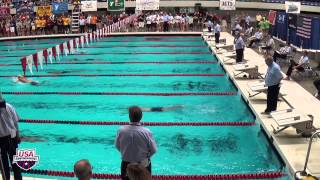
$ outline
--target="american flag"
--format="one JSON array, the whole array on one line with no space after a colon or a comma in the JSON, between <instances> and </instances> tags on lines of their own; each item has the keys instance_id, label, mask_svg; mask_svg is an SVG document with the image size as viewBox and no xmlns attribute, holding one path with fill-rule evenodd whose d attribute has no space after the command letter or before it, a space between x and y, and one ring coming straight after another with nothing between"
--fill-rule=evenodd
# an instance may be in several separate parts
<instances>
[{"instance_id":1,"label":"american flag","mask_svg":"<svg viewBox=\"0 0 320 180\"><path fill-rule=\"evenodd\" d=\"M312 18L310 17L299 17L297 28L297 35L304 38L310 39L311 37L312 22Z\"/></svg>"}]
</instances>

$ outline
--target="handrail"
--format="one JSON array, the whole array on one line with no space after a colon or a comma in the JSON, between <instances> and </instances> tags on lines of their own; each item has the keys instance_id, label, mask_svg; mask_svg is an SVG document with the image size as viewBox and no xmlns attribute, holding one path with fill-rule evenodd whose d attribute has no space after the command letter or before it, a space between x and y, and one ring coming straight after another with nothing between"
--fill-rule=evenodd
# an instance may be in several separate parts
<instances>
[{"instance_id":1,"label":"handrail","mask_svg":"<svg viewBox=\"0 0 320 180\"><path fill-rule=\"evenodd\" d=\"M2 156L0 155L0 167L2 178L4 180L6 180L5 172L2 159ZM1 154L1 148L0 150L0 154Z\"/></svg>"},{"instance_id":2,"label":"handrail","mask_svg":"<svg viewBox=\"0 0 320 180\"><path fill-rule=\"evenodd\" d=\"M320 135L320 129L318 129L310 138L308 149L305 163L304 168L302 172L303 173L307 174L306 173L306 170L310 154L311 148L311 146L313 141L312 141L315 136Z\"/></svg>"}]
</instances>

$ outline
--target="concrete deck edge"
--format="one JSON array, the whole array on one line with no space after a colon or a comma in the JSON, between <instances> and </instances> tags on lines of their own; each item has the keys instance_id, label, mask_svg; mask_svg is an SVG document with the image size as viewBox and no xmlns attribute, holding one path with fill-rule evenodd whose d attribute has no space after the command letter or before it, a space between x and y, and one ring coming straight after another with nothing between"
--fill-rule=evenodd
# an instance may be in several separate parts
<instances>
[{"instance_id":1,"label":"concrete deck edge","mask_svg":"<svg viewBox=\"0 0 320 180\"><path fill-rule=\"evenodd\" d=\"M243 89L241 89L237 81L233 76L227 69L225 64L224 64L223 60L216 56L220 64L224 69L229 78L234 84L237 88L245 102L250 108L251 110L254 114L259 123L263 129L263 130L267 136L267 139L268 137L270 144L271 142L273 146L279 155L281 156L282 160L285 164L285 165L288 169L289 173L289 177L292 178L297 170L291 165L286 156L282 151L277 141L274 141L273 134L270 133L270 132L260 117L260 112L257 112L250 102L248 97L243 94L248 93ZM210 46L208 42L203 38L204 42L205 41L209 48L213 47L211 46ZM216 54L213 49L209 49L215 54Z\"/></svg>"}]
</instances>

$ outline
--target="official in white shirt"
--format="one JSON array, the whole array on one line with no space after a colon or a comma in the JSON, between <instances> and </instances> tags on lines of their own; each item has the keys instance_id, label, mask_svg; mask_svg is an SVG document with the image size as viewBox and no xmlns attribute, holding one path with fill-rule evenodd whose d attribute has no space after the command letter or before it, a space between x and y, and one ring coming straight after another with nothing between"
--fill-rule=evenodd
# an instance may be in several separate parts
<instances>
[{"instance_id":1,"label":"official in white shirt","mask_svg":"<svg viewBox=\"0 0 320 180\"><path fill-rule=\"evenodd\" d=\"M0 94L0 147L3 166L4 166L5 176L7 180L10 180L10 164L14 173L14 179L17 180L22 180L21 170L20 169L16 164L17 163L13 163L13 156L16 155L16 149L17 149L20 142L19 130L18 125L19 117L16 112L13 106L8 103L2 98L1 93ZM10 163L9 162L10 159Z\"/></svg>"},{"instance_id":2,"label":"official in white shirt","mask_svg":"<svg viewBox=\"0 0 320 180\"><path fill-rule=\"evenodd\" d=\"M255 34L251 39L249 44L248 47L252 47L253 43L258 43L262 40L263 36L263 34L261 30L257 30Z\"/></svg>"},{"instance_id":3,"label":"official in white shirt","mask_svg":"<svg viewBox=\"0 0 320 180\"><path fill-rule=\"evenodd\" d=\"M218 44L219 42L220 35L221 29L221 27L218 21L214 27L215 39L215 43Z\"/></svg>"}]
</instances>

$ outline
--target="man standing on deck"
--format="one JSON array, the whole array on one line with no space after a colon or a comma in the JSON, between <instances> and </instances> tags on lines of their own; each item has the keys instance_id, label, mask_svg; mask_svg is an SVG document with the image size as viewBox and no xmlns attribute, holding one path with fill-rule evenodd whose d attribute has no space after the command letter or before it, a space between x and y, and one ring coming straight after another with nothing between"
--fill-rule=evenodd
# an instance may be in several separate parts
<instances>
[{"instance_id":1,"label":"man standing on deck","mask_svg":"<svg viewBox=\"0 0 320 180\"><path fill-rule=\"evenodd\" d=\"M20 169L17 165L18 164L13 163L13 156L16 155L16 150L18 147L19 142L20 144L20 139L18 125L19 118L14 108L10 104L6 103L4 99L3 100L0 92L0 143L1 157L4 168L6 180L10 180L10 167L9 165L11 164L12 169L14 173L14 179L17 180L22 180L21 170ZM9 158L10 160L10 164L9 163Z\"/></svg>"},{"instance_id":2,"label":"man standing on deck","mask_svg":"<svg viewBox=\"0 0 320 180\"><path fill-rule=\"evenodd\" d=\"M127 166L131 163L136 163L140 164L145 167L151 174L151 163L150 159L152 155L154 155L157 150L156 143L154 139L150 130L142 126L140 122L142 118L142 110L137 106L133 106L129 108L130 125L122 126L118 131L115 143L116 148L121 152L122 163L121 164L121 176L122 180L128 180L127 171Z\"/></svg>"},{"instance_id":3,"label":"man standing on deck","mask_svg":"<svg viewBox=\"0 0 320 180\"><path fill-rule=\"evenodd\" d=\"M273 111L276 111L277 107L277 102L280 89L280 83L283 78L283 76L281 72L281 70L278 64L274 62L272 57L270 56L269 56L265 59L265 63L266 63L268 67L267 72L265 78L265 86L269 87L268 88L267 93L267 106L266 110L261 114L270 114L272 110Z\"/></svg>"},{"instance_id":4,"label":"man standing on deck","mask_svg":"<svg viewBox=\"0 0 320 180\"><path fill-rule=\"evenodd\" d=\"M219 42L220 37L221 27L218 21L217 20L215 27L214 26L215 39L215 43L218 44Z\"/></svg>"},{"instance_id":5,"label":"man standing on deck","mask_svg":"<svg viewBox=\"0 0 320 180\"><path fill-rule=\"evenodd\" d=\"M245 44L241 36L240 32L236 32L236 36L234 42L235 47L236 51L236 63L242 63L243 59L244 53Z\"/></svg>"}]
</instances>

